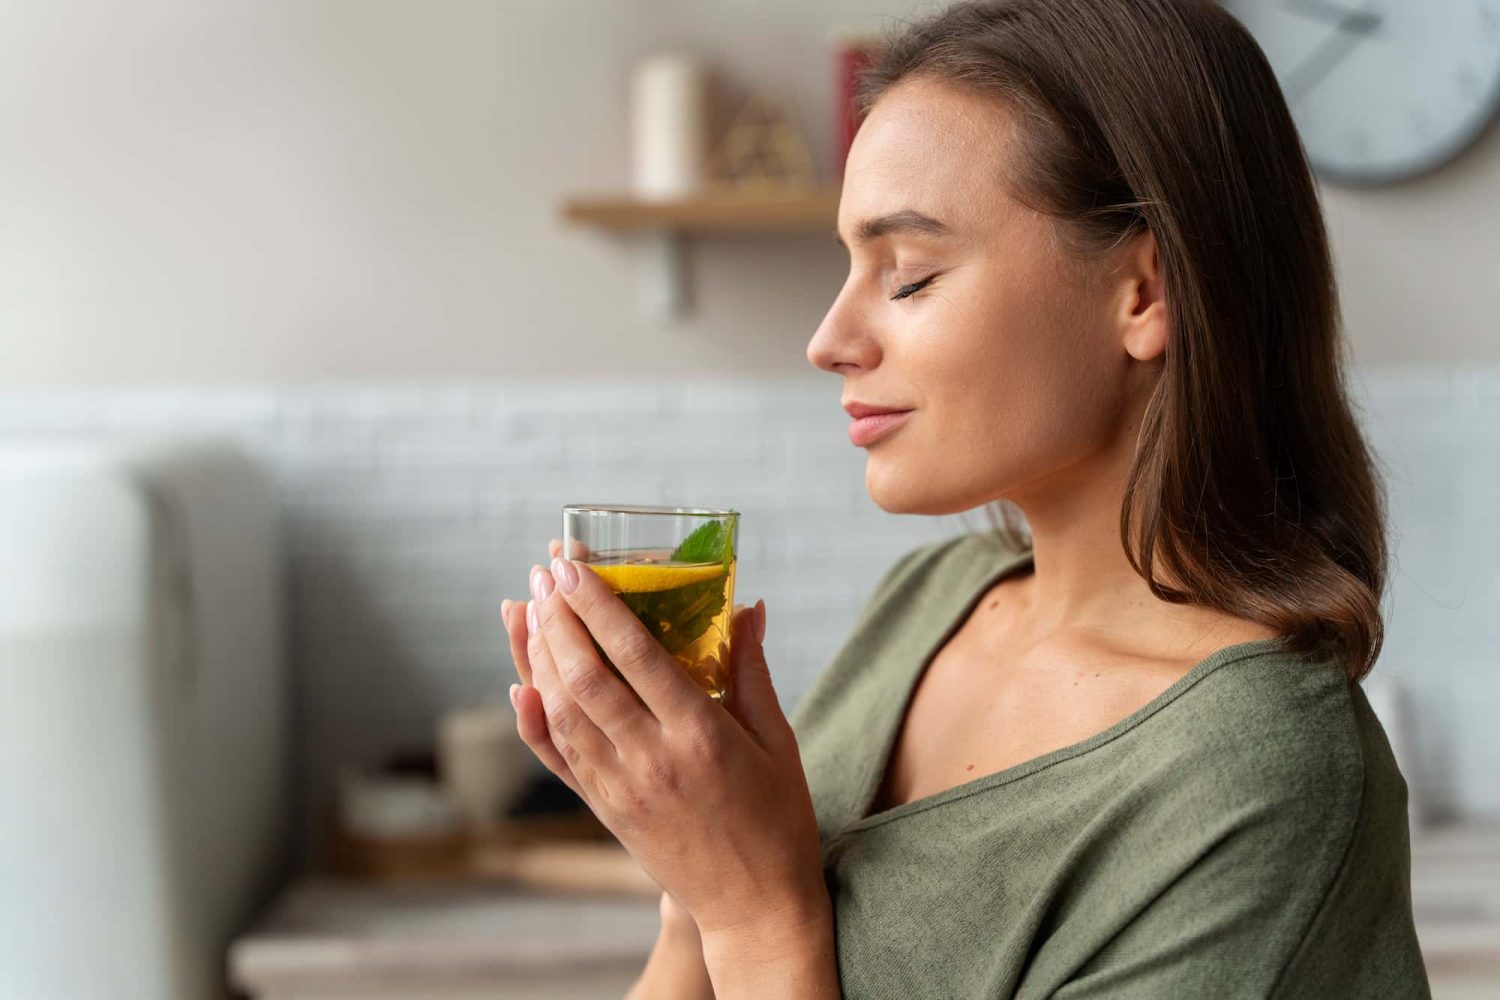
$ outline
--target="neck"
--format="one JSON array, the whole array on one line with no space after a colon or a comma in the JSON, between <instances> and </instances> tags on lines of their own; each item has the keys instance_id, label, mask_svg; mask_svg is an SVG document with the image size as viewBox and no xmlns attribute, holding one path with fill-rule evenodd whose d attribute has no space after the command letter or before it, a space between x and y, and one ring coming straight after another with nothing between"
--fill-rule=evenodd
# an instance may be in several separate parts
<instances>
[{"instance_id":1,"label":"neck","mask_svg":"<svg viewBox=\"0 0 1500 1000\"><path fill-rule=\"evenodd\" d=\"M1031 530L1033 549L1033 569L1021 598L1022 620L1042 635L1064 628L1098 626L1119 627L1122 622L1145 622L1178 615L1184 608L1164 602L1152 595L1146 582L1129 563L1120 535L1120 514L1134 448L1133 426L1129 438L1017 492L1011 497L1024 513Z\"/></svg>"}]
</instances>

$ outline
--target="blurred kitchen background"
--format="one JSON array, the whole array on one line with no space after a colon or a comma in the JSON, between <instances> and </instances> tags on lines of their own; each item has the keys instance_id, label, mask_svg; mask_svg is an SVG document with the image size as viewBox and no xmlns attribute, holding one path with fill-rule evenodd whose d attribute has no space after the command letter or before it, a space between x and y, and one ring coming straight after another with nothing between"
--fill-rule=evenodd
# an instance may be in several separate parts
<instances>
[{"instance_id":1,"label":"blurred kitchen background","mask_svg":"<svg viewBox=\"0 0 1500 1000\"><path fill-rule=\"evenodd\" d=\"M862 0L299 0L0 0L0 741L0 997L30 999L621 997L656 937L656 889L515 739L506 688L515 678L498 606L525 593L568 501L728 506L743 512L737 601L767 600L769 661L788 712L834 654L878 576L910 546L986 525L981 512L936 519L885 515L863 492L864 452L847 444L838 380L810 369L803 351L849 267L833 238L851 78L885 30L936 5ZM1418 46L1393 62L1448 118L1409 164L1357 184L1322 162L1358 404L1388 480L1395 549L1384 657L1367 683L1410 785L1417 924L1438 998L1493 996L1500 985L1500 531L1500 129L1490 126L1500 86L1500 30L1461 68ZM1329 24L1256 16L1272 61L1318 45ZM1469 38L1500 22L1500 2L1453 0L1429 18L1474 19Z\"/></svg>"}]
</instances>

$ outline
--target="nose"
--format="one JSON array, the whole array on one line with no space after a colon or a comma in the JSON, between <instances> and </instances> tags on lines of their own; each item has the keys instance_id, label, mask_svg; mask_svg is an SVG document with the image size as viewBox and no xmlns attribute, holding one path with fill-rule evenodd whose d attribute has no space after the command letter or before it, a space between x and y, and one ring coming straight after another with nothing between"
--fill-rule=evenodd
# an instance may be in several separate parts
<instances>
[{"instance_id":1,"label":"nose","mask_svg":"<svg viewBox=\"0 0 1500 1000\"><path fill-rule=\"evenodd\" d=\"M849 367L872 367L877 361L879 349L875 339L868 334L853 305L853 296L850 285L846 284L808 343L806 354L810 365L821 370L837 373Z\"/></svg>"}]
</instances>

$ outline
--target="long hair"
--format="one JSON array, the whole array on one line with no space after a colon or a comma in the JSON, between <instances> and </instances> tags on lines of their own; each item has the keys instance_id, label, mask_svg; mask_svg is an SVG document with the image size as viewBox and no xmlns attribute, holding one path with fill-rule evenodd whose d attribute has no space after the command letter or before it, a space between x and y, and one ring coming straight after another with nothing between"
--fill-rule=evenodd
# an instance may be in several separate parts
<instances>
[{"instance_id":1,"label":"long hair","mask_svg":"<svg viewBox=\"0 0 1500 1000\"><path fill-rule=\"evenodd\" d=\"M1253 38L1233 16L1209 0L981 0L955 4L889 35L881 55L862 77L856 101L863 112L903 77L933 79L1002 101L1016 112L1020 149L1013 186L1019 200L1059 220L1066 245L1084 257L1149 230L1156 242L1172 322L1161 375L1149 397L1120 516L1121 539L1131 564L1161 600L1212 607L1272 627L1297 654L1336 655L1352 682L1369 673L1383 641L1382 603L1387 557L1384 493L1344 388L1338 299L1327 235L1307 157L1274 72ZM1015 505L999 500L986 508L997 532L1019 532ZM1176 588L1157 579L1163 567Z\"/></svg>"}]
</instances>

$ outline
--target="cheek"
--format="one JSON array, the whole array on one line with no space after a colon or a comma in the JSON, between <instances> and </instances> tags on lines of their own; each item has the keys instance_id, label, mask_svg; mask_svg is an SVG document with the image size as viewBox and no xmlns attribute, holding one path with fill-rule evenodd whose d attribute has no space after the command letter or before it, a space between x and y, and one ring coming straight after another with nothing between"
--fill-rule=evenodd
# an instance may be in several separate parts
<instances>
[{"instance_id":1,"label":"cheek","mask_svg":"<svg viewBox=\"0 0 1500 1000\"><path fill-rule=\"evenodd\" d=\"M1113 359L1102 331L1079 308L1019 289L1013 295L996 294L981 310L948 328L954 335L947 352L930 360L935 383L923 392L935 405L930 426L943 440L925 442L952 469L984 470L997 487L1033 478L1100 448L1118 411L1121 366Z\"/></svg>"}]
</instances>

